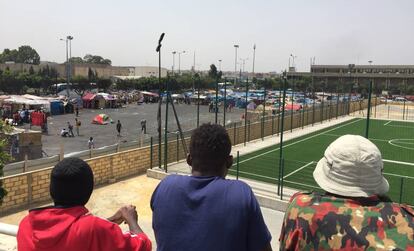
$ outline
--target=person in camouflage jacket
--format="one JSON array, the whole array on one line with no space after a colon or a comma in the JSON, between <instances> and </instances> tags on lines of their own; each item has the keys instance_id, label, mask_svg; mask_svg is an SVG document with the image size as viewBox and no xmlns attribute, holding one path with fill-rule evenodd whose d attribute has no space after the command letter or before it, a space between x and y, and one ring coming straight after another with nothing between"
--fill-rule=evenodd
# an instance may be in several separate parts
<instances>
[{"instance_id":1,"label":"person in camouflage jacket","mask_svg":"<svg viewBox=\"0 0 414 251\"><path fill-rule=\"evenodd\" d=\"M324 156L318 163L313 175L316 182L325 192L296 193L291 199L285 215L280 238L280 250L414 250L414 210L408 206L394 203L385 195L389 188L388 183L382 174L383 165L381 154L376 146L368 140L360 136L350 135L345 135L333 142L326 150Z\"/></svg>"},{"instance_id":2,"label":"person in camouflage jacket","mask_svg":"<svg viewBox=\"0 0 414 251\"><path fill-rule=\"evenodd\" d=\"M385 197L375 195L364 198L350 198L324 193L310 192L312 193L298 193L293 196L286 213L280 238L281 244L281 250L414 250L414 211L407 206L393 203Z\"/></svg>"}]
</instances>

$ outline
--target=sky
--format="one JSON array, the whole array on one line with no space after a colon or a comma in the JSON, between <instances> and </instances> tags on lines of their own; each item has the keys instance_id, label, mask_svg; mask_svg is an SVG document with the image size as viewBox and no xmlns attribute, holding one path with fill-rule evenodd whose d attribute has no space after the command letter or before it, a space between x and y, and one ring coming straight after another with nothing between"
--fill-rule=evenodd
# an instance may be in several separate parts
<instances>
[{"instance_id":1,"label":"sky","mask_svg":"<svg viewBox=\"0 0 414 251\"><path fill-rule=\"evenodd\" d=\"M310 57L315 57L315 64L368 64L369 59L375 64L414 64L414 35L412 31L414 23L414 1L410 0L254 0L177 0L173 1L149 0L72 0L68 1L56 0L0 0L0 50L7 48L16 48L21 45L30 45L38 51L42 61L64 62L65 58L65 42L58 40L68 35L73 35L72 48L72 56L83 56L88 53L111 59L114 65L127 66L158 66L158 57L155 50L160 34L165 32L162 49L162 66L171 69L173 62L172 51L187 51L181 55L181 69L190 69L193 64L195 52L195 70L207 70L210 64L218 65L221 58L223 71L235 71L235 44L239 44L237 69L242 66L240 59L245 59L245 71L253 71L253 47L256 43L255 72L281 71L288 67L290 54L296 56L295 65L298 71L309 71ZM178 55L175 55L175 69L178 69Z\"/></svg>"}]
</instances>

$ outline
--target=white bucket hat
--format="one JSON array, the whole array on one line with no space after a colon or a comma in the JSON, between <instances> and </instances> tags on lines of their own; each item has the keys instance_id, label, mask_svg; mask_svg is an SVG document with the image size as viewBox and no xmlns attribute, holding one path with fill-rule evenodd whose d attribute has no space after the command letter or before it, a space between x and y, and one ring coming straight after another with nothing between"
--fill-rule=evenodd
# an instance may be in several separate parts
<instances>
[{"instance_id":1,"label":"white bucket hat","mask_svg":"<svg viewBox=\"0 0 414 251\"><path fill-rule=\"evenodd\" d=\"M352 135L344 135L332 142L325 151L324 156L318 163L313 173L313 177L320 187L326 191L338 195L354 197L367 197L375 194L382 195L388 192L389 188L388 181L382 176L383 163L380 151L372 142L362 136Z\"/></svg>"}]
</instances>

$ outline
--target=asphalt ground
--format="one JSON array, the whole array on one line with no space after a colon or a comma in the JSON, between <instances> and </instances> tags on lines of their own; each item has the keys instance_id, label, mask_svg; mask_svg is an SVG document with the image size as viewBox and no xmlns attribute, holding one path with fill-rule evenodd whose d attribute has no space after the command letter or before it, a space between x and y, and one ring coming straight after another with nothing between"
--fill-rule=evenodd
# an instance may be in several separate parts
<instances>
[{"instance_id":1,"label":"asphalt ground","mask_svg":"<svg viewBox=\"0 0 414 251\"><path fill-rule=\"evenodd\" d=\"M74 128L75 137L64 138L59 135L63 128L68 128L67 123L68 122L75 126L75 114L56 115L48 118L48 134L43 134L42 137L43 150L49 157L60 153L60 144L63 144L65 154L78 151L87 150L89 137L94 137L95 148L115 144L120 141L125 142L138 140L141 133L141 126L140 121L144 118L147 122L147 134L157 136L157 118L158 104L146 104L138 105L135 103L127 105L125 108L111 109L80 109L78 118L81 122L80 132L80 136L76 136L76 129ZM197 105L175 104L179 120L183 130L185 131L196 127L197 115ZM215 113L208 113L208 106L204 106L200 105L200 123L215 122ZM104 125L91 124L93 118L97 115L102 113L107 114L115 123ZM235 108L230 112L226 112L226 123L239 121L244 110ZM168 131L173 132L177 131L177 126L171 105L170 104L168 115ZM116 125L117 119L122 123L121 137L117 137ZM223 109L220 107L218 115L218 122L223 124ZM165 125L165 104L162 105L162 129ZM40 127L32 127L33 130L40 130ZM29 125L24 125L23 128L29 128Z\"/></svg>"}]
</instances>

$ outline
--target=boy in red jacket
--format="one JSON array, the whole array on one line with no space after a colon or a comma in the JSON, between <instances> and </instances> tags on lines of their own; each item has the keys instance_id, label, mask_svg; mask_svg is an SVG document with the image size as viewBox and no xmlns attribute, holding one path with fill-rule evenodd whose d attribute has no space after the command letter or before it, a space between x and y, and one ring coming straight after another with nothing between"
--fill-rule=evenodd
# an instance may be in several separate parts
<instances>
[{"instance_id":1,"label":"boy in red jacket","mask_svg":"<svg viewBox=\"0 0 414 251\"><path fill-rule=\"evenodd\" d=\"M91 196L94 184L93 175L91 168L85 161L77 158L66 158L57 164L53 169L51 175L50 190L50 194L54 202L54 206L30 210L28 215L21 221L17 235L18 251L50 251L54 250L65 251L102 251L107 250L115 251L120 250L151 251L151 242L139 226L137 220L138 216L134 206L125 206L119 209L113 216L106 220L92 215L84 206ZM129 232L123 233L118 224L125 222L129 225Z\"/></svg>"}]
</instances>

